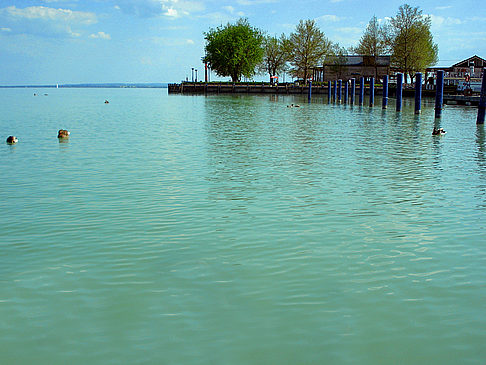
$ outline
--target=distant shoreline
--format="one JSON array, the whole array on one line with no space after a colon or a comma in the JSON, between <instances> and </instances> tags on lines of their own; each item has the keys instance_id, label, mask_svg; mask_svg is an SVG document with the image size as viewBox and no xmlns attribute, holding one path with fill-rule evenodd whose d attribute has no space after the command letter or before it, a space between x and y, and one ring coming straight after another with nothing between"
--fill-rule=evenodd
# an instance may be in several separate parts
<instances>
[{"instance_id":1,"label":"distant shoreline","mask_svg":"<svg viewBox=\"0 0 486 365\"><path fill-rule=\"evenodd\" d=\"M41 85L0 85L0 88L167 88L169 83L103 83L99 84L93 83L85 84L65 84Z\"/></svg>"}]
</instances>

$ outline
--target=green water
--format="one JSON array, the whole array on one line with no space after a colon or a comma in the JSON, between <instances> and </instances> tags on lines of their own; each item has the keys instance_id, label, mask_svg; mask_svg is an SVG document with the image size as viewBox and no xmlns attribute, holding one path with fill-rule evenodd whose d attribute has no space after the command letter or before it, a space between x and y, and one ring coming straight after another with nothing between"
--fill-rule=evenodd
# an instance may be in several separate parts
<instances>
[{"instance_id":1,"label":"green water","mask_svg":"<svg viewBox=\"0 0 486 365\"><path fill-rule=\"evenodd\" d=\"M301 96L209 96L167 95L166 89L0 89L0 138L13 134L20 139L16 146L0 145L0 364L482 364L486 363L486 153L484 128L475 126L475 108L447 107L439 124L448 132L444 137L433 137L433 103L424 102L422 115L415 117L410 100L398 115L391 100L389 110L333 105L316 96L310 105ZM71 130L69 142L60 144L56 137L59 128ZM301 108L286 108L290 103L301 103Z\"/></svg>"}]
</instances>

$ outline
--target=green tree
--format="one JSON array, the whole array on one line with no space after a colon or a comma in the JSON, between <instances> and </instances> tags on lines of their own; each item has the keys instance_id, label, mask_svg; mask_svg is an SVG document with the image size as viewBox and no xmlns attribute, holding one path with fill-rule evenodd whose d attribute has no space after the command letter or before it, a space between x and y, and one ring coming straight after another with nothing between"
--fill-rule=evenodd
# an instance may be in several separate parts
<instances>
[{"instance_id":1,"label":"green tree","mask_svg":"<svg viewBox=\"0 0 486 365\"><path fill-rule=\"evenodd\" d=\"M386 32L386 28L380 25L376 16L373 16L367 26L367 27L359 41L358 45L354 48L354 52L360 55L365 55L376 56L383 55L389 52L390 47L387 41Z\"/></svg>"},{"instance_id":2,"label":"green tree","mask_svg":"<svg viewBox=\"0 0 486 365\"><path fill-rule=\"evenodd\" d=\"M431 23L430 17L422 15L422 11L417 7L413 8L407 4L400 6L396 16L390 20L390 36L392 52L392 65L396 67L401 71L410 76L412 81L416 72L421 72L437 63L438 59L438 46L433 41L433 37L430 31Z\"/></svg>"},{"instance_id":3,"label":"green tree","mask_svg":"<svg viewBox=\"0 0 486 365\"><path fill-rule=\"evenodd\" d=\"M240 81L241 76L252 77L255 73L255 67L261 62L263 55L263 50L262 46L263 38L262 32L258 29L251 26L247 19L240 18L235 24L228 23L225 27L221 26L204 33L206 41L204 61L209 63L212 69L220 76L230 76L234 82Z\"/></svg>"},{"instance_id":4,"label":"green tree","mask_svg":"<svg viewBox=\"0 0 486 365\"><path fill-rule=\"evenodd\" d=\"M293 76L303 78L307 82L308 73L311 68L320 65L326 56L332 53L332 43L317 26L314 20L300 20L299 24L296 27L295 32L291 33L286 43L286 48L289 55L289 61L292 67L291 72Z\"/></svg>"},{"instance_id":5,"label":"green tree","mask_svg":"<svg viewBox=\"0 0 486 365\"><path fill-rule=\"evenodd\" d=\"M380 25L376 16L373 16L369 22L362 36L359 41L358 45L352 50L356 53L360 55L375 56L375 77L378 77L378 66L376 63L376 57L383 55L391 51L390 47L390 43L388 29L387 25Z\"/></svg>"},{"instance_id":6,"label":"green tree","mask_svg":"<svg viewBox=\"0 0 486 365\"><path fill-rule=\"evenodd\" d=\"M264 73L268 74L270 78L270 82L272 82L272 76L276 76L281 73L285 71L287 66L288 55L285 47L287 40L283 33L280 38L269 36L265 37L263 44L264 54L262 62L259 64L258 69L260 73Z\"/></svg>"},{"instance_id":7,"label":"green tree","mask_svg":"<svg viewBox=\"0 0 486 365\"><path fill-rule=\"evenodd\" d=\"M346 68L347 60L347 55L348 53L346 48L339 46L339 44L334 44L332 47L332 53L326 56L325 60L326 64L330 65L330 69L336 73L338 79L341 79L344 72Z\"/></svg>"}]
</instances>

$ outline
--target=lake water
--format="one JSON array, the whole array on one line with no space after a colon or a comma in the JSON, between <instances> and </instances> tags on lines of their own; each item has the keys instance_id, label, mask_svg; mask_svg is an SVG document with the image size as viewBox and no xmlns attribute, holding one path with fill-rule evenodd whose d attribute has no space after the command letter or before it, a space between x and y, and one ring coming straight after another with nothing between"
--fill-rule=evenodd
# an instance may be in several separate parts
<instances>
[{"instance_id":1,"label":"lake water","mask_svg":"<svg viewBox=\"0 0 486 365\"><path fill-rule=\"evenodd\" d=\"M431 135L434 124L433 101L425 102L421 116L414 116L412 102L407 99L402 114L395 113L393 99L387 109L327 104L327 99L315 97L310 105L300 96L167 95L167 89L0 89L0 168L0 364L485 364L486 358L486 147L484 127L476 127L477 108L447 107L439 124L449 133L439 138ZM67 143L59 143L56 132L63 127L72 133ZM3 143L10 133L20 138L16 146ZM301 108L286 108L292 102L301 104Z\"/></svg>"}]
</instances>

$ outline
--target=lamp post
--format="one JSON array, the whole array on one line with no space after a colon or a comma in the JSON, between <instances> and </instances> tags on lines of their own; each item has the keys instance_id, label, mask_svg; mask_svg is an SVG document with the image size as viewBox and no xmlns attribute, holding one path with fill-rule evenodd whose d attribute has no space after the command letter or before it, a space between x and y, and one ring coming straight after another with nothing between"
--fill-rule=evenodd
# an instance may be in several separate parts
<instances>
[{"instance_id":1,"label":"lamp post","mask_svg":"<svg viewBox=\"0 0 486 365\"><path fill-rule=\"evenodd\" d=\"M194 68L193 67L191 68L192 72L192 82L194 82Z\"/></svg>"},{"instance_id":2,"label":"lamp post","mask_svg":"<svg viewBox=\"0 0 486 365\"><path fill-rule=\"evenodd\" d=\"M197 71L199 70L195 69L195 81L197 84Z\"/></svg>"}]
</instances>

